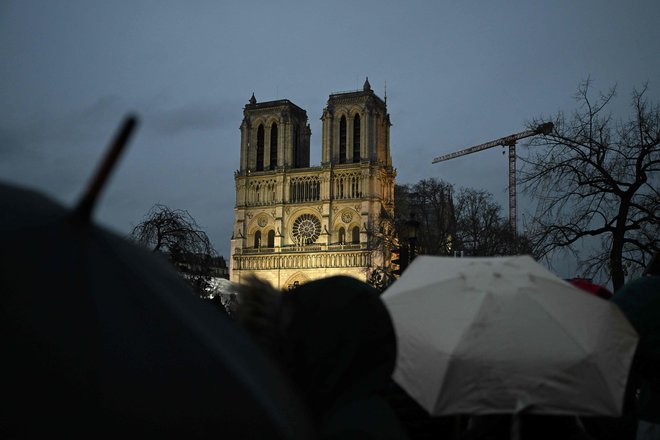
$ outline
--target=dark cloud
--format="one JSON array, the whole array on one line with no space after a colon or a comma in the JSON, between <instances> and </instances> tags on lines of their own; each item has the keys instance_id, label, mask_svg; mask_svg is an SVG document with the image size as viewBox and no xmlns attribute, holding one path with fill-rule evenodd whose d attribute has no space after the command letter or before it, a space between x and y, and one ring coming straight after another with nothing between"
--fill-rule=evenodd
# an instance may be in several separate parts
<instances>
[{"instance_id":1,"label":"dark cloud","mask_svg":"<svg viewBox=\"0 0 660 440\"><path fill-rule=\"evenodd\" d=\"M240 123L241 114L240 111L241 105L235 102L223 104L213 103L200 103L188 104L184 106L173 109L165 110L158 110L148 116L148 121L149 127L165 135L169 135L201 130L211 130L226 129L230 128L237 129Z\"/></svg>"},{"instance_id":2,"label":"dark cloud","mask_svg":"<svg viewBox=\"0 0 660 440\"><path fill-rule=\"evenodd\" d=\"M2 144L15 145L23 151L35 151L50 149L55 145L65 145L69 148L75 148L89 141L97 140L103 142L107 139L99 138L100 134L105 132L114 124L119 124L123 106L117 97L107 96L96 101L92 104L72 111L63 111L47 113L43 111L25 115L14 116L14 120L0 120L0 140Z\"/></svg>"}]
</instances>

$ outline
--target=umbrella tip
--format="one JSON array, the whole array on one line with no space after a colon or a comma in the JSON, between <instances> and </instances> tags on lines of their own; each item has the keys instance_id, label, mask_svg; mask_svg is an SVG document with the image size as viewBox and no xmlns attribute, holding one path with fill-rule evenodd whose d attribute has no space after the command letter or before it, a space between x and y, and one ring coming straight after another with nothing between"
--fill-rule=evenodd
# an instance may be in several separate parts
<instances>
[{"instance_id":1,"label":"umbrella tip","mask_svg":"<svg viewBox=\"0 0 660 440\"><path fill-rule=\"evenodd\" d=\"M129 113L124 119L113 141L108 148L105 156L99 165L90 182L86 190L74 210L74 217L85 222L89 222L97 199L124 148L128 142L138 122L138 118L134 113Z\"/></svg>"}]
</instances>

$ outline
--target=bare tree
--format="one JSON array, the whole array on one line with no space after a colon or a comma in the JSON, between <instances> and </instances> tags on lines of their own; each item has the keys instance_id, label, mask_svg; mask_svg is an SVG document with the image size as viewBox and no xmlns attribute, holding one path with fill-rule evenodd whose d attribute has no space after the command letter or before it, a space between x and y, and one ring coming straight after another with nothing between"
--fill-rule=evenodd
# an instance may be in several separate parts
<instances>
[{"instance_id":1,"label":"bare tree","mask_svg":"<svg viewBox=\"0 0 660 440\"><path fill-rule=\"evenodd\" d=\"M555 118L554 129L550 134L533 138L530 142L529 156L525 158L521 181L525 186L525 190L536 198L539 204L530 235L536 249L540 256L549 258L557 252L571 252L578 257L584 277L604 273L611 279L615 290L624 284L626 275L640 273L647 264L652 254L660 249L660 147L660 107L646 99L647 86L633 92L631 105L632 113L627 120L614 118L608 111L615 95L614 88L592 100L590 88L591 83L588 79L579 86L576 98L579 107L569 118L560 112ZM579 256L579 247L586 245L594 248L586 257ZM530 127L539 124L537 120L531 122Z\"/></svg>"},{"instance_id":2,"label":"bare tree","mask_svg":"<svg viewBox=\"0 0 660 440\"><path fill-rule=\"evenodd\" d=\"M410 218L410 214L414 213L416 219L419 223L416 245L418 253L422 253L430 255L449 255L451 251L451 244L455 231L456 222L453 203L453 185L436 178L423 179L412 185L396 185L395 190L395 230L402 240L406 240L406 223Z\"/></svg>"},{"instance_id":3,"label":"bare tree","mask_svg":"<svg viewBox=\"0 0 660 440\"><path fill-rule=\"evenodd\" d=\"M458 251L462 251L465 256L486 256L532 254L532 248L526 236L512 234L508 219L502 218L502 208L494 199L490 192L468 188L462 188L458 193L455 204L456 232L453 241L453 248Z\"/></svg>"},{"instance_id":4,"label":"bare tree","mask_svg":"<svg viewBox=\"0 0 660 440\"><path fill-rule=\"evenodd\" d=\"M381 292L385 290L395 279L390 260L391 252L397 245L398 241L397 234L394 228L394 216L382 207L380 212L373 224L367 226L368 246L370 253L370 259L372 265L366 269L367 283L373 286ZM381 263L380 265L374 264L377 260Z\"/></svg>"},{"instance_id":5,"label":"bare tree","mask_svg":"<svg viewBox=\"0 0 660 440\"><path fill-rule=\"evenodd\" d=\"M218 257L207 235L186 210L174 209L156 203L149 211L142 222L135 227L129 235L132 240L154 252L159 252L165 254L200 296L206 296L206 289L216 263L223 257Z\"/></svg>"},{"instance_id":6,"label":"bare tree","mask_svg":"<svg viewBox=\"0 0 660 440\"><path fill-rule=\"evenodd\" d=\"M387 255L396 248L402 259L408 260L412 252L408 228L413 213L418 224L417 235L415 243L415 254L438 255L453 255L456 250L470 256L484 256L532 253L530 242L525 236L514 236L510 229L508 220L501 217L501 208L494 200L490 193L467 188L460 190L455 204L454 199L455 192L452 185L438 178L421 179L417 184L395 185L395 206L394 217L383 210L375 225L369 232L370 248L379 252L385 250ZM395 280L398 272L386 261L382 267L373 267L369 269L369 283L382 290Z\"/></svg>"},{"instance_id":7,"label":"bare tree","mask_svg":"<svg viewBox=\"0 0 660 440\"><path fill-rule=\"evenodd\" d=\"M470 188L460 188L457 193L451 184L435 178L421 180L413 185L396 185L395 190L395 206L394 231L402 242L406 240L406 226L411 213L415 213L415 219L419 221L419 228L417 232L417 252L430 255L453 255L455 251L461 251L470 256L485 256L533 253L526 236L514 236L510 230L507 219L501 217L502 209L490 193Z\"/></svg>"}]
</instances>

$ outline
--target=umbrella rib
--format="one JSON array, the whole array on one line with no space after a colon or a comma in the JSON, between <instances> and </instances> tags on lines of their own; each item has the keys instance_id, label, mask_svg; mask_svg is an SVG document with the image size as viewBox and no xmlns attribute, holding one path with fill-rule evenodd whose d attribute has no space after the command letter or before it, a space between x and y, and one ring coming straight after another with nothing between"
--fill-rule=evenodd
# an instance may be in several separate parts
<instances>
[{"instance_id":1,"label":"umbrella rib","mask_svg":"<svg viewBox=\"0 0 660 440\"><path fill-rule=\"evenodd\" d=\"M85 192L79 201L74 211L76 217L85 222L89 222L93 208L99 195L111 173L115 165L130 137L137 123L137 116L130 115L125 118L120 129L112 143L109 147L104 158L96 171Z\"/></svg>"}]
</instances>

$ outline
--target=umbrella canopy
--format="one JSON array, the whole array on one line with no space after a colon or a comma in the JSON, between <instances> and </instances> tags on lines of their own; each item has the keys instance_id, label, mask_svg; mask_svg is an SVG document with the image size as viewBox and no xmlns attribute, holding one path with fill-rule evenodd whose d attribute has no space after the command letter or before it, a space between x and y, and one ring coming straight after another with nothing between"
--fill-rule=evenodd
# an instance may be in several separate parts
<instances>
[{"instance_id":1,"label":"umbrella canopy","mask_svg":"<svg viewBox=\"0 0 660 440\"><path fill-rule=\"evenodd\" d=\"M284 377L244 332L211 304L196 297L167 261L130 243L103 228L94 225L38 193L0 183L0 332L3 341L2 410L0 417L0 437L43 437L129 438L143 436L190 438L308 438L311 434L307 415Z\"/></svg>"},{"instance_id":2,"label":"umbrella canopy","mask_svg":"<svg viewBox=\"0 0 660 440\"><path fill-rule=\"evenodd\" d=\"M398 281L385 291L383 298L392 316L398 340L397 366L393 378L432 415L519 413L595 415L617 415L621 413L624 390L637 338L635 331L615 305L573 287L536 263L531 257L459 258L421 256L417 258Z\"/></svg>"},{"instance_id":3,"label":"umbrella canopy","mask_svg":"<svg viewBox=\"0 0 660 440\"><path fill-rule=\"evenodd\" d=\"M604 286L594 283L590 280L579 278L573 278L566 281L579 288L592 294L604 299L610 299L612 296L612 292Z\"/></svg>"}]
</instances>

